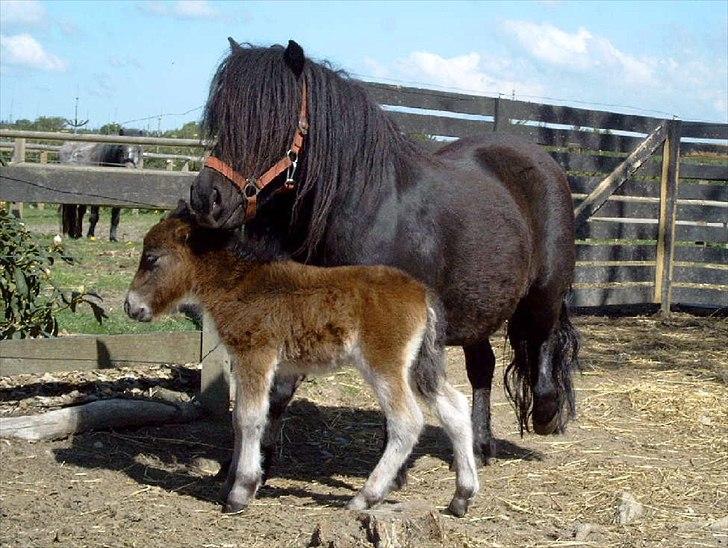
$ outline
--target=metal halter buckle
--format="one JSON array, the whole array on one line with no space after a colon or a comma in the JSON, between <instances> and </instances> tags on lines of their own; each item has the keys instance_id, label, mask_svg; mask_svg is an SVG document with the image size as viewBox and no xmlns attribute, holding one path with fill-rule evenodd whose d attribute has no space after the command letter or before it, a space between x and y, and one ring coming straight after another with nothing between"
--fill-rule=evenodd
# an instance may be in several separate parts
<instances>
[{"instance_id":1,"label":"metal halter buckle","mask_svg":"<svg viewBox=\"0 0 728 548\"><path fill-rule=\"evenodd\" d=\"M243 189L243 193L246 198L251 198L256 197L260 190L256 183L256 179L248 179L246 184Z\"/></svg>"}]
</instances>

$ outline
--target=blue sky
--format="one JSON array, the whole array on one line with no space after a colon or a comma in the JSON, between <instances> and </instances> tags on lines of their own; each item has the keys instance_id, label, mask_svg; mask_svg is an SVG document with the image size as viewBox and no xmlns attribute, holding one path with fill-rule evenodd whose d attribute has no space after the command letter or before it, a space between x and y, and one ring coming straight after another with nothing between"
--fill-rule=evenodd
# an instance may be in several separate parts
<instances>
[{"instance_id":1,"label":"blue sky","mask_svg":"<svg viewBox=\"0 0 728 548\"><path fill-rule=\"evenodd\" d=\"M212 72L227 51L226 36L258 44L284 43L292 37L315 59L326 59L353 74L368 79L492 95L500 93L522 99L632 112L691 119L728 122L728 1L702 2L574 2L557 0L526 2L257 2L173 1L76 2L28 0L22 1L0 0L0 119L54 115L73 117L73 100L78 92L81 114L94 127L110 121L125 122L151 116L150 120L129 123L137 127L169 129L199 117L199 110L176 116L204 104Z\"/></svg>"}]
</instances>

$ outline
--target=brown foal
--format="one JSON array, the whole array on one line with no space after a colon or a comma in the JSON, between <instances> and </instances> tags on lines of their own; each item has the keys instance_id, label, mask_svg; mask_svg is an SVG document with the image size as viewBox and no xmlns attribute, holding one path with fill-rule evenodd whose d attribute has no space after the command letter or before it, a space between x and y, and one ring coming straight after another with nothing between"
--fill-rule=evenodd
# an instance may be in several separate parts
<instances>
[{"instance_id":1,"label":"brown foal","mask_svg":"<svg viewBox=\"0 0 728 548\"><path fill-rule=\"evenodd\" d=\"M268 420L272 381L330 371L345 362L353 363L376 394L387 421L388 440L382 456L358 494L347 504L350 509L364 509L381 501L394 486L397 473L403 467L418 438L424 423L417 397L432 407L453 445L457 489L448 509L462 517L479 489L472 446L472 433L467 399L445 380L442 347L437 341L434 304L425 286L397 269L381 266L321 268L285 261L267 262L243 257L231 249L232 236L199 228L185 212L178 212L153 227L145 237L141 261L124 303L127 315L142 322L169 311L183 299L193 298L207 310L231 356L236 389L233 419L235 441L232 461L223 491L226 512L239 512L252 500L263 480L261 444L276 438L266 428L276 428L278 420Z\"/></svg>"}]
</instances>

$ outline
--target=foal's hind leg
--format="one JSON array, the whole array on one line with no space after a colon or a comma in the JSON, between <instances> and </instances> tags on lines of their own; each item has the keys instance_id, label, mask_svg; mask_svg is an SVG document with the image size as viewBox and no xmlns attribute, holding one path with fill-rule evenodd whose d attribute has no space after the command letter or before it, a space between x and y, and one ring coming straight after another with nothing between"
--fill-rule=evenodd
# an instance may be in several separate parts
<instances>
[{"instance_id":1,"label":"foal's hind leg","mask_svg":"<svg viewBox=\"0 0 728 548\"><path fill-rule=\"evenodd\" d=\"M350 509L365 509L382 501L394 485L395 476L405 463L418 439L424 423L422 413L407 380L401 377L407 373L403 369L386 376L375 373L365 375L375 391L387 419L388 438L386 447L378 463L359 492L346 506Z\"/></svg>"},{"instance_id":2,"label":"foal's hind leg","mask_svg":"<svg viewBox=\"0 0 728 548\"><path fill-rule=\"evenodd\" d=\"M467 375L473 390L472 413L471 412L475 454L483 464L488 464L491 458L496 457L496 447L491 428L491 389L496 359L490 343L487 339L483 342L463 347L465 358Z\"/></svg>"},{"instance_id":3,"label":"foal's hind leg","mask_svg":"<svg viewBox=\"0 0 728 548\"><path fill-rule=\"evenodd\" d=\"M454 515L460 517L464 515L479 489L479 483L473 450L473 438L466 397L443 379L440 383L438 393L428 399L434 406L437 417L452 443L454 452L454 466L456 473L456 492L448 508Z\"/></svg>"}]
</instances>

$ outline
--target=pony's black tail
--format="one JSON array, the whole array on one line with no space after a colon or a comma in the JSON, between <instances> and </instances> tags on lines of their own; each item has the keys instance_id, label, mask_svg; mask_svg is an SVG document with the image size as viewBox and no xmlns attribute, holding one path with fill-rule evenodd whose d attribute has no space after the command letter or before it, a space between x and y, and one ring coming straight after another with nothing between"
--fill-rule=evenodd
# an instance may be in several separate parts
<instances>
[{"instance_id":1,"label":"pony's black tail","mask_svg":"<svg viewBox=\"0 0 728 548\"><path fill-rule=\"evenodd\" d=\"M425 330L418 354L410 370L410 378L411 384L418 394L426 400L431 400L438 392L441 380L445 377L445 369L443 357L443 347L437 342L440 341L438 320L440 308L437 304L437 299L428 295L427 321Z\"/></svg>"},{"instance_id":2,"label":"pony's black tail","mask_svg":"<svg viewBox=\"0 0 728 548\"><path fill-rule=\"evenodd\" d=\"M530 423L533 418L535 432L542 434L563 432L567 423L575 416L575 397L572 381L572 372L578 369L579 336L577 330L570 321L565 298L562 304L558 321L545 340L541 337L534 337L531 319L517 312L508 324L508 335L513 351L513 358L505 372L504 382L507 394L514 406L519 423L521 436L524 431L530 431ZM545 384L539 381L538 361L539 351L547 351L551 357L551 375ZM540 397L539 388L542 384L548 385L550 390L547 397Z\"/></svg>"}]
</instances>

